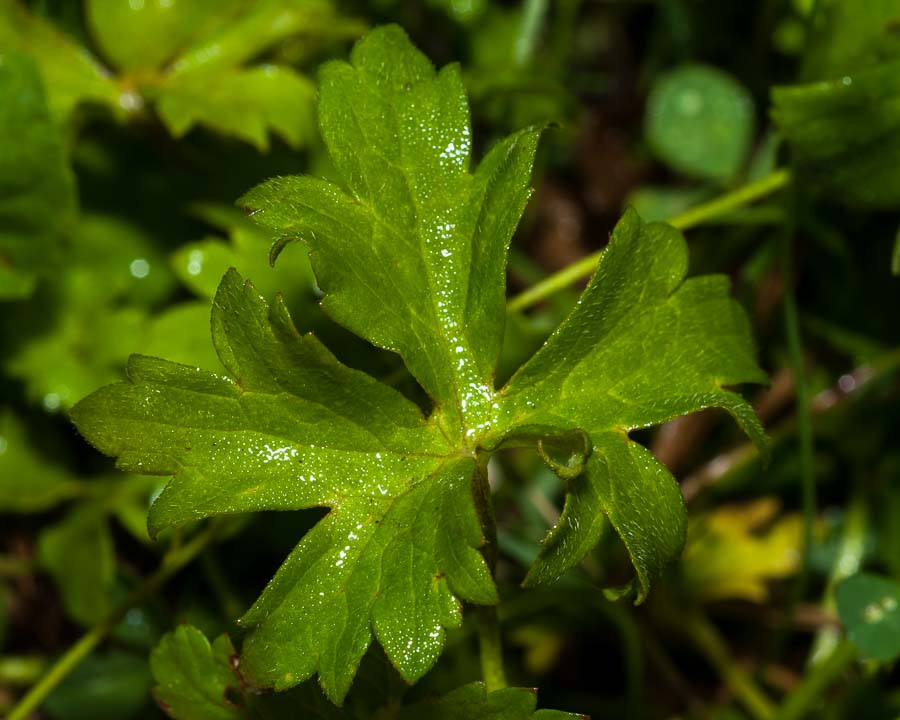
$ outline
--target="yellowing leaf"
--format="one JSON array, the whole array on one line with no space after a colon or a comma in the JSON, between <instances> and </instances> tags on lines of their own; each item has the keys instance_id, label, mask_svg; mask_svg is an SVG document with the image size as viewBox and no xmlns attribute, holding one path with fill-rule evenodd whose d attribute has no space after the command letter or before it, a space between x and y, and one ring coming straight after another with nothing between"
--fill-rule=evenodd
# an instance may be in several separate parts
<instances>
[{"instance_id":1,"label":"yellowing leaf","mask_svg":"<svg viewBox=\"0 0 900 720\"><path fill-rule=\"evenodd\" d=\"M723 506L692 521L682 562L682 568L689 588L705 600L740 599L762 602L768 597L768 582L792 576L797 570L800 562L803 530L803 519L795 513L778 517L779 503L773 498L763 498L756 501L739 505Z\"/></svg>"}]
</instances>

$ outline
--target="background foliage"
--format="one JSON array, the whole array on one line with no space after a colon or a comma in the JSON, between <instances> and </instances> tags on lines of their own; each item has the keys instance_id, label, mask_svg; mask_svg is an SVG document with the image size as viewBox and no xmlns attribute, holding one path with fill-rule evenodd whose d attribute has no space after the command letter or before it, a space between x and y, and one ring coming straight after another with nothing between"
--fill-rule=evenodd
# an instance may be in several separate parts
<instances>
[{"instance_id":1,"label":"background foliage","mask_svg":"<svg viewBox=\"0 0 900 720\"><path fill-rule=\"evenodd\" d=\"M0 712L8 713L34 683L61 680L40 705L40 718L118 718L214 717L554 717L537 707L615 718L897 718L900 712L895 661L900 651L900 466L897 413L900 125L896 107L900 4L891 0L639 1L273 0L213 2L0 0ZM342 711L334 708L310 682L280 698L250 692L231 661L243 635L236 623L321 511L266 512L148 536L145 516L166 479L119 472L75 433L67 411L97 387L120 380L131 352L203 367L218 367L209 339L210 305L226 268L234 267L270 301L279 290L298 330L311 331L346 365L364 370L422 404L421 389L399 359L335 325L318 306L321 294L302 246L289 243L274 267L267 260L274 235L234 208L236 199L270 176L308 174L340 181L316 128L317 66L343 58L368 27L398 22L437 66L459 60L471 107L476 160L513 130L549 123L537 152L532 197L512 244L508 270L511 301L497 377L503 384L567 316L613 227L630 205L647 221L666 219L687 231L691 275L726 273L750 320L769 386L745 389L771 439L769 464L721 412L705 411L635 434L679 479L690 517L685 551L638 607L608 599L602 590L629 580L628 552L610 531L582 563L553 584L520 588L561 510L567 485L530 449L504 451L489 466L498 529L497 587L507 676L514 686L540 688L540 697L513 688L488 696L480 685L476 612L449 632L438 664L410 691L377 647L368 652ZM54 677L53 663L81 638L84 656Z\"/></svg>"}]
</instances>

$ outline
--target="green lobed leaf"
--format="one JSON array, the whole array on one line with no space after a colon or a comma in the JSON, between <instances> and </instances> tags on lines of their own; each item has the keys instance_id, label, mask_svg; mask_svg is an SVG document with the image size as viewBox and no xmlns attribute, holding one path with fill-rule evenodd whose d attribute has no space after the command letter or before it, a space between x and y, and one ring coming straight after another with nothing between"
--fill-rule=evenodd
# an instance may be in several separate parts
<instances>
[{"instance_id":1,"label":"green lobed leaf","mask_svg":"<svg viewBox=\"0 0 900 720\"><path fill-rule=\"evenodd\" d=\"M444 629L460 624L461 601L495 604L498 595L479 547L484 542L475 497L484 498L488 454L508 439L538 441L548 464L571 483L564 522L550 537L531 579L557 577L590 550L607 516L633 555L642 599L653 576L677 553L683 537L684 509L672 477L626 433L705 407L724 407L761 444L765 438L748 404L723 386L765 379L754 362L748 323L721 276L685 280L687 246L678 232L662 224L644 225L633 211L622 219L590 285L570 317L499 394L492 385L503 332L506 251L527 198L537 130L522 131L493 147L474 174L468 173L470 133L466 100L454 65L437 73L396 26L376 30L356 45L351 63L329 63L322 72L321 123L327 145L348 189L310 178L277 178L250 192L242 201L260 222L288 241L306 242L328 312L360 336L399 353L436 404L429 418L404 396L362 373L344 367L312 336L299 337L280 297L270 306L232 269L222 280L212 310L212 336L225 376L138 355L129 362L129 381L98 390L72 411L80 432L126 471L175 476L150 510L152 532L216 514L323 507L331 510L302 540L241 622L248 628L241 673L254 683L286 689L317 673L322 687L334 702L342 701L373 634L406 681L414 681L431 667L443 647Z\"/></svg>"},{"instance_id":2,"label":"green lobed leaf","mask_svg":"<svg viewBox=\"0 0 900 720\"><path fill-rule=\"evenodd\" d=\"M731 180L744 164L753 137L754 117L753 103L749 92L732 77L715 68L698 65L684 65L659 78L652 87L648 98L645 119L645 131L648 141L656 154L673 169L690 177L723 181Z\"/></svg>"},{"instance_id":3,"label":"green lobed leaf","mask_svg":"<svg viewBox=\"0 0 900 720\"><path fill-rule=\"evenodd\" d=\"M298 336L280 299L271 308L232 270L224 279L213 307L212 328L217 351L230 378L135 355L129 366L130 383L111 386L96 392L72 410L76 424L103 452L119 457L119 467L143 473L177 475L152 507L149 524L153 532L214 514L321 506L336 508L302 541L242 622L255 628L244 649L248 675L265 684L288 688L318 671L321 684L334 700L343 698L373 630L398 670L411 681L429 669L443 646L443 628L460 624L459 597L480 603L496 603L496 591L480 553L481 533L470 488L476 464L473 457L453 456L438 428L425 422L418 408L392 389L339 364L313 336ZM383 556L392 557L391 565L380 571Z\"/></svg>"},{"instance_id":4,"label":"green lobed leaf","mask_svg":"<svg viewBox=\"0 0 900 720\"><path fill-rule=\"evenodd\" d=\"M223 634L211 644L202 632L191 626L184 625L164 636L151 654L150 667L156 683L152 693L168 715L176 720L230 720L245 716L239 703L243 690L233 664L237 654L229 638Z\"/></svg>"},{"instance_id":5,"label":"green lobed leaf","mask_svg":"<svg viewBox=\"0 0 900 720\"><path fill-rule=\"evenodd\" d=\"M500 393L507 432L550 434L579 429L587 433L594 448L585 474L570 484L564 513L525 582L534 583L553 579L579 561L599 539L605 514L624 540L637 570L639 601L647 594L650 579L682 549L686 516L679 491L669 472L644 449L627 438L628 431L655 425L705 407L721 407L728 411L757 443L765 447L765 435L748 403L724 386L747 382L764 382L766 378L753 361L754 350L747 321L740 306L728 295L728 280L720 275L686 279L687 247L679 231L662 223L645 224L630 209L617 225L596 272L572 314Z\"/></svg>"},{"instance_id":6,"label":"green lobed leaf","mask_svg":"<svg viewBox=\"0 0 900 720\"><path fill-rule=\"evenodd\" d=\"M382 687L371 693L358 695L350 708L340 710L331 705L312 687L304 686L290 692L277 695L252 693L245 687L241 675L243 667L229 638L223 634L211 644L201 632L192 626L181 626L164 637L152 653L150 662L155 682L154 695L167 714L175 720L228 720L238 718L253 718L277 720L300 717L321 720L361 720L366 717L400 720L440 720L444 718L460 720L575 720L585 716L549 710L536 710L536 692L527 688L511 688L489 693L482 683L473 683L459 688L438 699L422 701L401 708L399 698L381 698ZM366 670L371 674L378 665L370 663ZM370 680L383 679L372 674Z\"/></svg>"},{"instance_id":7,"label":"green lobed leaf","mask_svg":"<svg viewBox=\"0 0 900 720\"><path fill-rule=\"evenodd\" d=\"M835 590L835 601L840 619L847 631L849 638L866 657L890 663L900 656L900 583L888 578L866 573L857 573L843 581Z\"/></svg>"},{"instance_id":8,"label":"green lobed leaf","mask_svg":"<svg viewBox=\"0 0 900 720\"><path fill-rule=\"evenodd\" d=\"M258 222L279 232L286 239L301 239L311 248L311 259L321 288L327 293L322 307L341 324L380 347L396 351L446 416L446 433L455 438L490 421L493 372L499 354L505 311L505 264L509 241L530 194L529 178L538 136L537 129L524 130L493 147L474 174L469 173L471 143L468 107L459 68L452 64L438 73L398 27L388 27L368 35L352 50L351 63L329 62L320 71L320 125L332 159L345 182L347 192L328 182L306 177L275 178L253 190L240 200Z\"/></svg>"},{"instance_id":9,"label":"green lobed leaf","mask_svg":"<svg viewBox=\"0 0 900 720\"><path fill-rule=\"evenodd\" d=\"M776 87L772 92L773 116L780 130L792 148L802 183L811 190L829 194L837 201L852 207L891 209L900 204L900 132L900 59L845 75L836 79L795 86Z\"/></svg>"},{"instance_id":10,"label":"green lobed leaf","mask_svg":"<svg viewBox=\"0 0 900 720\"><path fill-rule=\"evenodd\" d=\"M31 59L17 52L0 51L0 202L0 300L26 297L31 294L39 276L46 274L60 254L65 232L73 220L76 202L74 181L66 160L61 136L50 117L37 67Z\"/></svg>"}]
</instances>

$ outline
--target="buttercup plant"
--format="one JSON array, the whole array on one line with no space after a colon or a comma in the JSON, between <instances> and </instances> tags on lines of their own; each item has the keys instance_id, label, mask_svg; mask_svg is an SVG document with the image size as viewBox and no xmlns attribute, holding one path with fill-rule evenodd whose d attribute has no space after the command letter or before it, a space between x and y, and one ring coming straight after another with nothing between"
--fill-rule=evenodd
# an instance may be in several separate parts
<instances>
[{"instance_id":1,"label":"buttercup plant","mask_svg":"<svg viewBox=\"0 0 900 720\"><path fill-rule=\"evenodd\" d=\"M207 371L141 355L130 358L127 381L99 389L71 412L80 433L126 471L174 476L150 510L151 534L217 515L322 507L330 510L299 543L240 623L247 629L240 655L241 677L254 685L286 690L315 675L331 702L341 704L374 637L405 681L415 682L432 667L444 647L446 629L460 626L463 603L482 607L483 677L492 692L505 685L493 609L500 600L491 574L496 542L487 466L491 455L507 446L533 446L567 483L566 505L524 584L550 583L581 561L610 524L622 539L634 566L635 579L619 592L642 602L655 576L681 551L687 522L684 504L672 475L628 433L707 407L724 408L761 447L765 436L750 406L728 386L766 380L756 363L749 325L724 276L686 278L688 249L678 230L625 212L576 308L535 355L499 390L494 382L506 314L505 269L509 243L531 193L530 175L540 129L526 128L501 141L470 171L472 141L466 92L456 64L437 71L396 26L376 29L357 43L349 62L329 62L320 71L319 126L343 186L310 177L274 177L239 200L255 221L279 234L272 256L291 241L306 243L323 297L322 306L335 321L377 346L397 353L433 403L426 412L399 391L342 364L313 335L299 335L280 297L270 304L234 269L225 274L212 307L212 340L225 372Z\"/></svg>"}]
</instances>

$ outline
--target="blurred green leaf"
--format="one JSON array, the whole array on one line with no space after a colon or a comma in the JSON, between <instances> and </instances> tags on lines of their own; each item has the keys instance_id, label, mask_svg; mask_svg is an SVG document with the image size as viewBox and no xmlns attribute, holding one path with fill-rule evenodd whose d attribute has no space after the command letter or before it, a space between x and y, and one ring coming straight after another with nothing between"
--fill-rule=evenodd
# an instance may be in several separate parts
<instances>
[{"instance_id":1,"label":"blurred green leaf","mask_svg":"<svg viewBox=\"0 0 900 720\"><path fill-rule=\"evenodd\" d=\"M264 297L273 298L280 291L284 296L286 305L295 313L309 314L314 309L317 298L315 280L310 264L307 249L299 245L286 247L279 262L273 266L269 261L269 254L275 238L273 233L252 222L244 213L234 209L215 206L203 206L195 209L196 214L228 233L229 243L213 236L182 246L172 256L172 266L179 279L197 295L212 299L224 274L230 267L234 267L245 277L251 280Z\"/></svg>"},{"instance_id":2,"label":"blurred green leaf","mask_svg":"<svg viewBox=\"0 0 900 720\"><path fill-rule=\"evenodd\" d=\"M106 58L117 69L129 72L156 69L173 60L208 23L215 22L215 15L228 16L243 3L238 0L144 0L128 2L121 0L86 0L86 14L94 38Z\"/></svg>"},{"instance_id":3,"label":"blurred green leaf","mask_svg":"<svg viewBox=\"0 0 900 720\"><path fill-rule=\"evenodd\" d=\"M832 80L803 85L776 87L772 92L773 116L792 149L800 174L799 185L808 191L827 193L834 201L854 207L891 209L900 205L900 77L900 59Z\"/></svg>"},{"instance_id":4,"label":"blurred green leaf","mask_svg":"<svg viewBox=\"0 0 900 720\"><path fill-rule=\"evenodd\" d=\"M192 301L171 306L150 320L139 344L129 350L153 357L164 357L178 363L194 367L217 368L221 365L208 339L208 333L202 331L208 326L211 306L210 301Z\"/></svg>"},{"instance_id":5,"label":"blurred green leaf","mask_svg":"<svg viewBox=\"0 0 900 720\"><path fill-rule=\"evenodd\" d=\"M115 571L115 557L113 544L105 514L99 506L94 504L84 504L72 510L58 523L42 530L38 543L38 558L41 566L50 573L62 594L63 604L68 615L83 625L91 626L103 619L111 609L111 595Z\"/></svg>"},{"instance_id":6,"label":"blurred green leaf","mask_svg":"<svg viewBox=\"0 0 900 720\"><path fill-rule=\"evenodd\" d=\"M82 103L99 103L120 112L125 108L119 101L128 95L121 92L115 81L103 67L83 48L65 34L43 19L32 14L17 0L0 0L0 48L18 50L31 56L38 66L46 89L50 109L57 121L65 121L76 106Z\"/></svg>"},{"instance_id":7,"label":"blurred green leaf","mask_svg":"<svg viewBox=\"0 0 900 720\"><path fill-rule=\"evenodd\" d=\"M241 675L239 658L227 635L221 635L211 645L200 630L191 626L183 625L162 638L150 657L150 664L156 684L152 692L167 714L176 720L227 720L231 718L252 718L256 720L286 720L297 718L312 720L386 720L396 716L396 706L408 687L398 676L383 655L367 655L360 668L360 682L342 707L335 707L314 683L307 683L287 692L261 693L255 688L249 688ZM385 715L378 711L389 707Z\"/></svg>"},{"instance_id":8,"label":"blurred green leaf","mask_svg":"<svg viewBox=\"0 0 900 720\"><path fill-rule=\"evenodd\" d=\"M755 148L746 172L746 182L760 180L777 171L778 167L778 156L783 144L783 138L773 129L769 129L762 138Z\"/></svg>"},{"instance_id":9,"label":"blurred green leaf","mask_svg":"<svg viewBox=\"0 0 900 720\"><path fill-rule=\"evenodd\" d=\"M427 0L428 4L441 9L457 22L465 24L471 23L481 18L489 6L489 0Z\"/></svg>"},{"instance_id":10,"label":"blurred green leaf","mask_svg":"<svg viewBox=\"0 0 900 720\"><path fill-rule=\"evenodd\" d=\"M48 303L43 308L55 308L59 314L50 327L23 339L16 352L4 363L7 374L25 381L28 398L42 405L47 412L53 413L70 408L78 400L99 386L121 377L127 356L140 344L146 318L145 312L132 308L111 309L105 306L68 304L62 299L52 300L42 295L41 299ZM73 303L79 294L69 295Z\"/></svg>"},{"instance_id":11,"label":"blurred green leaf","mask_svg":"<svg viewBox=\"0 0 900 720\"><path fill-rule=\"evenodd\" d=\"M165 298L174 286L174 277L164 258L149 238L129 223L107 216L86 216L76 227L71 247L60 270L44 285L29 303L17 306L16 316L0 319L0 330L8 343L10 352L4 362L7 373L25 382L27 395L51 412L68 409L79 399L97 387L121 377L127 356L140 346L147 328L148 306Z\"/></svg>"},{"instance_id":12,"label":"blurred green leaf","mask_svg":"<svg viewBox=\"0 0 900 720\"><path fill-rule=\"evenodd\" d=\"M158 108L161 117L175 137L181 137L196 124L202 124L219 132L246 140L262 151L268 150L268 133L271 128L293 147L304 145L315 133L315 88L312 82L288 68L274 65L265 65L245 70L213 70L180 75L167 81L159 95Z\"/></svg>"},{"instance_id":13,"label":"blurred green leaf","mask_svg":"<svg viewBox=\"0 0 900 720\"><path fill-rule=\"evenodd\" d=\"M73 221L76 203L74 180L66 161L62 139L50 116L36 65L29 57L14 52L0 52L0 182L0 300L30 296L38 278L58 261L65 232Z\"/></svg>"},{"instance_id":14,"label":"blurred green leaf","mask_svg":"<svg viewBox=\"0 0 900 720\"><path fill-rule=\"evenodd\" d=\"M66 38L62 33L11 0L0 3L0 39L34 55L51 87L61 95L50 103L62 119L80 102L100 102L121 118L142 112L147 104L154 104L161 118L175 137L181 137L198 124L252 143L262 151L268 148L270 130L295 147L304 145L314 134L314 84L284 63L252 63L286 39L344 37L358 35L362 26L339 16L330 0L143 0L134 3L121 0L90 0L87 4L88 25L107 60L121 73L115 78L85 50Z\"/></svg>"},{"instance_id":15,"label":"blurred green leaf","mask_svg":"<svg viewBox=\"0 0 900 720\"><path fill-rule=\"evenodd\" d=\"M103 301L115 304L121 303L141 307L153 306L167 299L175 286L175 279L155 238L135 223L115 215L88 213L80 217L73 233L72 247L64 268L54 280L70 287L73 302L84 304L90 301Z\"/></svg>"},{"instance_id":16,"label":"blurred green leaf","mask_svg":"<svg viewBox=\"0 0 900 720\"><path fill-rule=\"evenodd\" d=\"M685 65L659 77L650 89L645 118L645 133L651 147L660 159L676 171L688 177L726 182L734 178L746 161L754 131L754 106L748 91L733 78L716 68L698 65Z\"/></svg>"},{"instance_id":17,"label":"blurred green leaf","mask_svg":"<svg viewBox=\"0 0 900 720\"><path fill-rule=\"evenodd\" d=\"M804 76L809 80L833 79L878 63L894 56L900 51L900 0L829 0L816 2L810 24L804 62Z\"/></svg>"},{"instance_id":18,"label":"blurred green leaf","mask_svg":"<svg viewBox=\"0 0 900 720\"><path fill-rule=\"evenodd\" d=\"M82 484L64 466L52 460L55 448L48 438L38 445L28 437L24 423L10 409L0 408L0 512L32 513L42 511L70 497L77 496L83 492Z\"/></svg>"},{"instance_id":19,"label":"blurred green leaf","mask_svg":"<svg viewBox=\"0 0 900 720\"><path fill-rule=\"evenodd\" d=\"M52 720L131 720L149 705L152 679L146 659L126 652L112 651L92 655L82 662L57 688L48 698L43 708Z\"/></svg>"},{"instance_id":20,"label":"blurred green leaf","mask_svg":"<svg viewBox=\"0 0 900 720\"><path fill-rule=\"evenodd\" d=\"M175 77L211 69L224 70L240 67L291 37L311 40L318 37L354 37L363 32L365 25L338 15L333 0L259 0L235 3L229 0L233 13L221 12L218 23L207 27L206 32L198 34L193 45L186 48L171 68L171 73Z\"/></svg>"},{"instance_id":21,"label":"blurred green leaf","mask_svg":"<svg viewBox=\"0 0 900 720\"><path fill-rule=\"evenodd\" d=\"M509 8L494 5L469 26L468 38L471 48L471 60L465 68L466 84L472 99L473 109L477 116L486 118L495 131L513 130L529 125L545 125L549 123L564 123L573 119L578 113L577 101L568 91L553 67L538 61L522 64L517 59L517 46L522 25L522 14L520 8Z\"/></svg>"},{"instance_id":22,"label":"blurred green leaf","mask_svg":"<svg viewBox=\"0 0 900 720\"><path fill-rule=\"evenodd\" d=\"M840 619L846 630L849 638L866 657L890 663L900 655L900 583L887 578L866 573L857 573L843 581L835 590L835 599Z\"/></svg>"},{"instance_id":23,"label":"blurred green leaf","mask_svg":"<svg viewBox=\"0 0 900 720\"><path fill-rule=\"evenodd\" d=\"M355 34L359 28L342 20L327 0L260 0L249 4L237 4L235 13L225 14L213 32L202 33L167 70L162 77L147 84L144 90L155 98L160 115L174 136L180 137L197 124L202 124L224 134L236 136L253 144L262 151L268 149L268 131L274 131L293 147L305 145L315 134L315 88L312 82L285 65L265 64L250 66L246 64L276 43L292 36L312 35Z\"/></svg>"}]
</instances>

